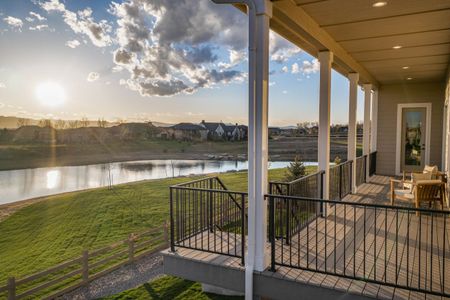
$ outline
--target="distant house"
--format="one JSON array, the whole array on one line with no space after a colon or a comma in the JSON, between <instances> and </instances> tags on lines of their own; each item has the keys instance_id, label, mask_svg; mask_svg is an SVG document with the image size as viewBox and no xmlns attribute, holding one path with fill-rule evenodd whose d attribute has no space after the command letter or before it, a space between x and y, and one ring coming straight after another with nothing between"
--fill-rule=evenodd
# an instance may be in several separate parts
<instances>
[{"instance_id":1,"label":"distant house","mask_svg":"<svg viewBox=\"0 0 450 300\"><path fill-rule=\"evenodd\" d=\"M210 122L206 122L203 119L199 126L203 126L208 132L207 133L207 138L211 140L215 140L224 139L226 138L225 125L222 123Z\"/></svg>"},{"instance_id":2,"label":"distant house","mask_svg":"<svg viewBox=\"0 0 450 300\"><path fill-rule=\"evenodd\" d=\"M277 127L270 127L268 128L269 136L270 137L274 136L278 136L280 135L282 131L281 128Z\"/></svg>"},{"instance_id":3,"label":"distant house","mask_svg":"<svg viewBox=\"0 0 450 300\"><path fill-rule=\"evenodd\" d=\"M205 141L208 137L208 130L203 126L197 124L189 123L180 123L167 128L167 130L170 136L171 137L178 140L191 141Z\"/></svg>"}]
</instances>

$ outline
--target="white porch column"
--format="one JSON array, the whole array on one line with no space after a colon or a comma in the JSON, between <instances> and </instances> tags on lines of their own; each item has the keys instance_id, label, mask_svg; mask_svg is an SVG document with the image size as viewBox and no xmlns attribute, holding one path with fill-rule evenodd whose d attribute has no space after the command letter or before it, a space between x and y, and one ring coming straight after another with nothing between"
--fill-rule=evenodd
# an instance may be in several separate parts
<instances>
[{"instance_id":1,"label":"white porch column","mask_svg":"<svg viewBox=\"0 0 450 300\"><path fill-rule=\"evenodd\" d=\"M352 193L356 193L356 158L357 136L357 93L359 77L359 73L351 73L348 75L349 83L349 113L348 136L348 140L347 159L353 161L352 168L352 180L351 185L352 189Z\"/></svg>"},{"instance_id":2,"label":"white porch column","mask_svg":"<svg viewBox=\"0 0 450 300\"><path fill-rule=\"evenodd\" d=\"M254 220L250 220L250 213L248 228L249 232L248 249L250 257L251 245L254 246L254 270L259 271L265 270L268 264L267 226L267 204L263 196L267 193L268 177L268 95L269 71L269 22L272 12L272 3L268 0L262 0L256 7L256 28L255 37L256 41L255 56L255 99L254 104L250 103L249 112L249 141L254 141L254 150L249 149L249 211L255 210ZM250 232L255 231L253 242L251 233Z\"/></svg>"},{"instance_id":3,"label":"white porch column","mask_svg":"<svg viewBox=\"0 0 450 300\"><path fill-rule=\"evenodd\" d=\"M365 84L363 85L364 91L364 112L363 135L363 155L367 155L366 164L366 179L370 178L369 177L369 165L370 143L370 118L371 100L371 96L372 90L371 92L372 85L370 84Z\"/></svg>"},{"instance_id":4,"label":"white porch column","mask_svg":"<svg viewBox=\"0 0 450 300\"><path fill-rule=\"evenodd\" d=\"M374 89L372 96L372 100L371 119L371 137L370 148L370 152L373 152L377 150L377 130L378 110L378 90Z\"/></svg>"},{"instance_id":5,"label":"white porch column","mask_svg":"<svg viewBox=\"0 0 450 300\"><path fill-rule=\"evenodd\" d=\"M323 199L329 199L329 175L330 153L330 124L331 80L331 66L333 59L333 53L328 51L321 51L318 56L320 64L320 83L319 106L319 124L318 147L318 169L325 172L322 185L323 189Z\"/></svg>"}]
</instances>

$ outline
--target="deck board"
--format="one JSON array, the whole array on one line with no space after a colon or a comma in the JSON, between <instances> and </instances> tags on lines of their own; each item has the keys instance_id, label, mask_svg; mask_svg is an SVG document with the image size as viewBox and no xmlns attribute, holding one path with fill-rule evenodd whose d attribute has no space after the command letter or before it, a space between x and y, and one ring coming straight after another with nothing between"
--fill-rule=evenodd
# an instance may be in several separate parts
<instances>
[{"instance_id":1,"label":"deck board","mask_svg":"<svg viewBox=\"0 0 450 300\"><path fill-rule=\"evenodd\" d=\"M429 284L445 289L446 293L450 293L450 232L449 219L444 225L443 218L436 217L432 220L428 215L422 214L420 219L415 214L404 211L396 212L389 210L336 205L330 208L327 218L317 218L291 237L291 245L286 245L283 240L276 240L276 261L288 266L277 266L277 271L273 276L369 296L385 299L439 299L440 297L393 287L288 267L289 265L315 269L329 272L335 270L340 274L356 275L362 277L391 282L417 287L419 282L421 287L429 288ZM389 177L373 176L370 183L362 184L356 194L348 195L344 200L349 202L366 203L389 204ZM211 232L205 231L190 239L190 245L199 248L213 244L213 250L240 256L240 237L217 231ZM240 258L187 249L179 248L178 253L190 259L200 260L233 268L243 268ZM444 271L447 282L443 283L441 275ZM439 268L445 258L445 271ZM408 205L408 203L395 203L399 205ZM433 237L429 234L433 226ZM446 240L444 253L444 235ZM421 257L419 266L418 257Z\"/></svg>"}]
</instances>

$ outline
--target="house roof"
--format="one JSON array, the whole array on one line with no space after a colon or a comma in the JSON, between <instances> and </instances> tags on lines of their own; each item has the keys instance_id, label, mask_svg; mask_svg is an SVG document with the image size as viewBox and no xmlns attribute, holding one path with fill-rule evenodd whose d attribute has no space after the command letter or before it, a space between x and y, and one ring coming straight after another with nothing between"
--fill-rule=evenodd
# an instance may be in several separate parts
<instances>
[{"instance_id":1,"label":"house roof","mask_svg":"<svg viewBox=\"0 0 450 300\"><path fill-rule=\"evenodd\" d=\"M197 124L189 123L181 123L177 124L170 127L177 130L204 130L206 129L202 126Z\"/></svg>"},{"instance_id":2,"label":"house roof","mask_svg":"<svg viewBox=\"0 0 450 300\"><path fill-rule=\"evenodd\" d=\"M202 121L201 125L205 127L207 130L211 131L215 131L220 124L221 126L221 123L211 122L206 122ZM222 126L223 128L223 123Z\"/></svg>"}]
</instances>

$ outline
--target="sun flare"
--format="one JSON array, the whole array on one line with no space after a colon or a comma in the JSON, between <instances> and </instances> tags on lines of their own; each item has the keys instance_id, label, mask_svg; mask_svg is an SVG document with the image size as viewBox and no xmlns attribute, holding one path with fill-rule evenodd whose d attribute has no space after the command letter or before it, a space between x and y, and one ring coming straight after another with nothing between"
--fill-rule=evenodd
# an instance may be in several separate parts
<instances>
[{"instance_id":1,"label":"sun flare","mask_svg":"<svg viewBox=\"0 0 450 300\"><path fill-rule=\"evenodd\" d=\"M53 107L62 105L65 101L66 96L64 88L58 83L49 81L50 82L44 82L37 85L35 89L35 94L38 101L42 104L46 106Z\"/></svg>"}]
</instances>

